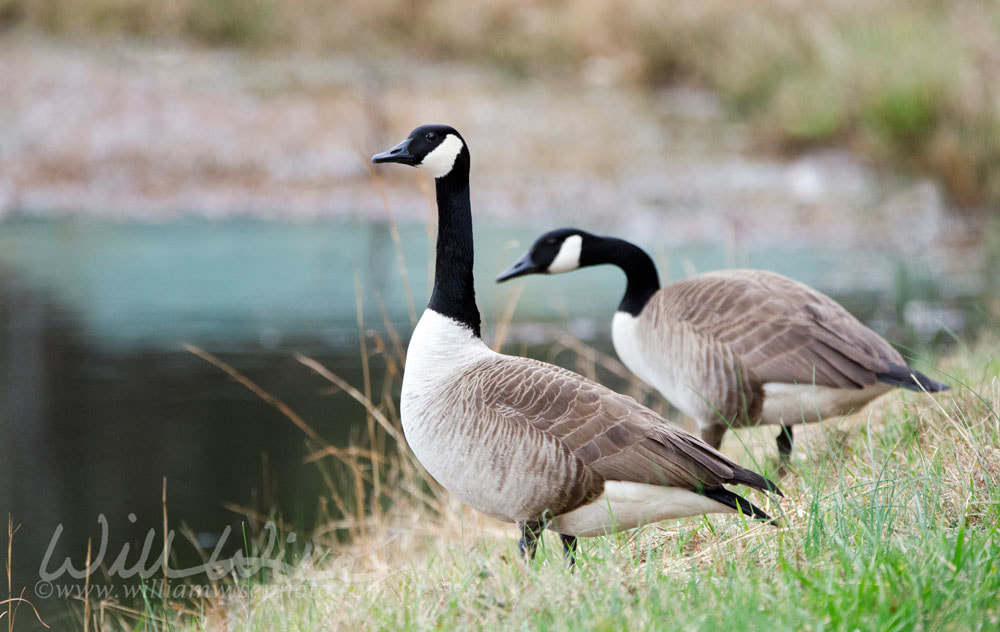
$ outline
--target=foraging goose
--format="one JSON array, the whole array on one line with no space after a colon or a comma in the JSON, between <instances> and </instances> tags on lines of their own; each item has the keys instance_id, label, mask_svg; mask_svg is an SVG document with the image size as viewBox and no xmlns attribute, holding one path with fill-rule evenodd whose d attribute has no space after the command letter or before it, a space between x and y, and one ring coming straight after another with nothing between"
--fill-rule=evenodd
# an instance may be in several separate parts
<instances>
[{"instance_id":1,"label":"foraging goose","mask_svg":"<svg viewBox=\"0 0 1000 632\"><path fill-rule=\"evenodd\" d=\"M473 239L469 185L470 153L461 135L451 127L434 125L416 128L401 144L372 158L375 163L393 162L415 166L434 176L439 219L434 284L429 303L411 336L402 386L401 415L405 439L422 465L443 487L474 508L499 520L519 523L521 552L532 558L540 531L548 527L559 533L571 561L577 537L592 536L666 519L713 512L738 512L768 521L769 515L723 485L740 484L781 494L775 484L740 466L691 435L671 425L633 399L613 392L572 372L535 360L493 352L480 338L480 316L475 300L473 274Z\"/></svg>"},{"instance_id":2,"label":"foraging goose","mask_svg":"<svg viewBox=\"0 0 1000 632\"><path fill-rule=\"evenodd\" d=\"M496 278L498 282L533 273L559 273L599 264L614 264L624 271L628 286L611 324L613 344L622 362L636 375L660 391L676 407L696 421L703 440L717 450L728 427L762 423L782 426L777 438L780 460L787 460L792 450L792 425L852 413L894 387L938 392L949 388L906 366L900 354L885 340L824 294L782 275L762 270L726 270L700 274L660 288L656 267L646 252L626 241L569 228L551 231L541 236L521 259Z\"/></svg>"}]
</instances>

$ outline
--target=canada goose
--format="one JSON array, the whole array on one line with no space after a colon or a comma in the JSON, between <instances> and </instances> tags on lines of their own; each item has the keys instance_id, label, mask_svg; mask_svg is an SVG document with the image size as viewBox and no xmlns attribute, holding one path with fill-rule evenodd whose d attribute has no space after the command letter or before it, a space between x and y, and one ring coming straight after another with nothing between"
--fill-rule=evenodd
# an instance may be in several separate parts
<instances>
[{"instance_id":1,"label":"canada goose","mask_svg":"<svg viewBox=\"0 0 1000 632\"><path fill-rule=\"evenodd\" d=\"M612 342L622 362L635 374L661 392L676 407L696 421L703 440L717 450L728 427L762 423L782 426L777 438L780 460L787 461L792 449L792 424L843 415L856 410L894 387L935 392L950 388L905 365L903 358L891 345L826 295L782 275L764 270L723 270L696 275L661 288L655 264L644 250L625 240L598 236L568 227L543 234L520 260L496 277L498 282L533 273L561 273L592 265L613 264L626 274L627 288L612 322Z\"/></svg>"},{"instance_id":2,"label":"canada goose","mask_svg":"<svg viewBox=\"0 0 1000 632\"><path fill-rule=\"evenodd\" d=\"M612 391L567 370L535 360L495 353L482 341L473 281L473 239L469 183L470 153L461 135L450 126L419 126L400 145L372 157L374 163L394 162L418 167L434 176L439 219L432 296L409 341L401 398L401 416L405 439L422 465L445 488L471 507L500 520L519 524L521 551L531 559L541 531L548 527L560 534L571 563L577 537L598 535L665 519L714 512L740 512L769 522L768 514L722 485L740 484L781 494L776 486L755 472L743 468L693 436L669 424L631 398Z\"/></svg>"}]
</instances>

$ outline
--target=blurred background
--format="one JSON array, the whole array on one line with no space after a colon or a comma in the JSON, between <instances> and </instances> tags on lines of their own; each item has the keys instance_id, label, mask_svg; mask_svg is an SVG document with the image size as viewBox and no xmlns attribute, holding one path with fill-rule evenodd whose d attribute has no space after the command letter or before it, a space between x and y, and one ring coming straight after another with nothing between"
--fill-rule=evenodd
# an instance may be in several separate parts
<instances>
[{"instance_id":1,"label":"blurred background","mask_svg":"<svg viewBox=\"0 0 1000 632\"><path fill-rule=\"evenodd\" d=\"M451 0L0 0L0 511L22 527L14 539L14 585L31 587L57 524L65 525L50 570L68 555L82 568L88 538L99 538L98 514L110 521L109 556L162 525L164 478L171 525L186 525L200 546L212 547L227 524L238 530L246 515L275 516L305 535L335 514L301 432L252 393L182 346L187 342L216 355L295 409L335 446L363 440L364 408L293 359L294 351L314 357L358 389L396 388L363 373L363 357L376 377L393 370L390 349L404 344L428 294L435 219L431 182L411 168L370 168L369 155L388 148L420 123L450 123L464 134L472 152L478 291L488 339L504 333L505 348L574 366L570 338L609 353L610 318L624 288L620 272L599 269L496 286L491 280L545 230L568 225L634 240L655 255L664 282L714 268L741 266L774 269L828 293L917 361L994 336L1000 316L1000 4L991 1L751 0L584 2L504 0L470 3Z\"/></svg>"}]
</instances>

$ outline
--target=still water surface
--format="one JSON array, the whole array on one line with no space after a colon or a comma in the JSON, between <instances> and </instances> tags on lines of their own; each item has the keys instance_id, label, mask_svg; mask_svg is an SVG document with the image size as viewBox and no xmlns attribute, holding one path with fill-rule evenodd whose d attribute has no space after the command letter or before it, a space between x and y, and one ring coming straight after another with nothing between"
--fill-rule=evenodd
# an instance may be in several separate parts
<instances>
[{"instance_id":1,"label":"still water surface","mask_svg":"<svg viewBox=\"0 0 1000 632\"><path fill-rule=\"evenodd\" d=\"M219 356L295 409L332 443L344 444L359 434L363 411L343 393L328 393L328 384L292 358L294 350L310 355L353 384L360 384L358 297L364 308L365 328L385 332L382 314L407 338L411 325L411 306L399 269L402 260L418 314L427 296L432 239L426 225L401 225L399 250L388 225L381 223L282 223L251 220L187 221L159 224L13 218L0 223L0 511L23 526L15 538L15 584L33 589L43 555L58 524L64 527L50 570L69 555L82 567L87 538L99 538L98 515L108 517L111 558L127 541L139 549L148 529L162 527L161 489L166 477L170 524L186 524L210 548L227 525L240 532L241 517L223 505L227 502L274 511L307 534L325 489L315 465L303 462L308 452L303 435L282 416L214 367L184 350L182 343L192 343ZM890 339L918 347L969 334L984 316L985 276L958 292L927 265L892 260L879 251L847 252L813 248L765 248L743 254L738 264L777 270L832 294ZM536 345L546 342L543 329L522 326L530 322L566 326L598 347L608 349L608 324L624 284L614 269L594 269L554 278L525 281L515 317L514 339ZM491 277L521 254L541 230L534 227L477 226L477 268L479 303L489 330L519 284L493 285ZM720 244L695 244L663 252L645 242L658 256L664 278L733 265L733 254ZM48 600L41 604L50 616L66 607Z\"/></svg>"}]
</instances>

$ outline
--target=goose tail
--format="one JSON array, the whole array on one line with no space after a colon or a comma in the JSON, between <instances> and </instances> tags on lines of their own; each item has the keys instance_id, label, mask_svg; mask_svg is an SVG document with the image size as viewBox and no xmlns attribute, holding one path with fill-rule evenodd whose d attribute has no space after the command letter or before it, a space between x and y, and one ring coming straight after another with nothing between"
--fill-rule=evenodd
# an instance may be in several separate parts
<instances>
[{"instance_id":1,"label":"goose tail","mask_svg":"<svg viewBox=\"0 0 1000 632\"><path fill-rule=\"evenodd\" d=\"M761 509L745 498L723 487L718 488L702 490L702 495L712 499L745 515L777 527L782 526L780 521L771 517Z\"/></svg>"},{"instance_id":2,"label":"goose tail","mask_svg":"<svg viewBox=\"0 0 1000 632\"><path fill-rule=\"evenodd\" d=\"M742 484L757 489L776 494L782 498L784 494L777 484L754 471L738 466L733 466L733 476L727 482L731 484Z\"/></svg>"},{"instance_id":3,"label":"goose tail","mask_svg":"<svg viewBox=\"0 0 1000 632\"><path fill-rule=\"evenodd\" d=\"M916 391L926 391L931 393L949 390L950 386L936 381L916 370L907 366L889 363L889 370L876 376L878 381L894 386Z\"/></svg>"}]
</instances>

